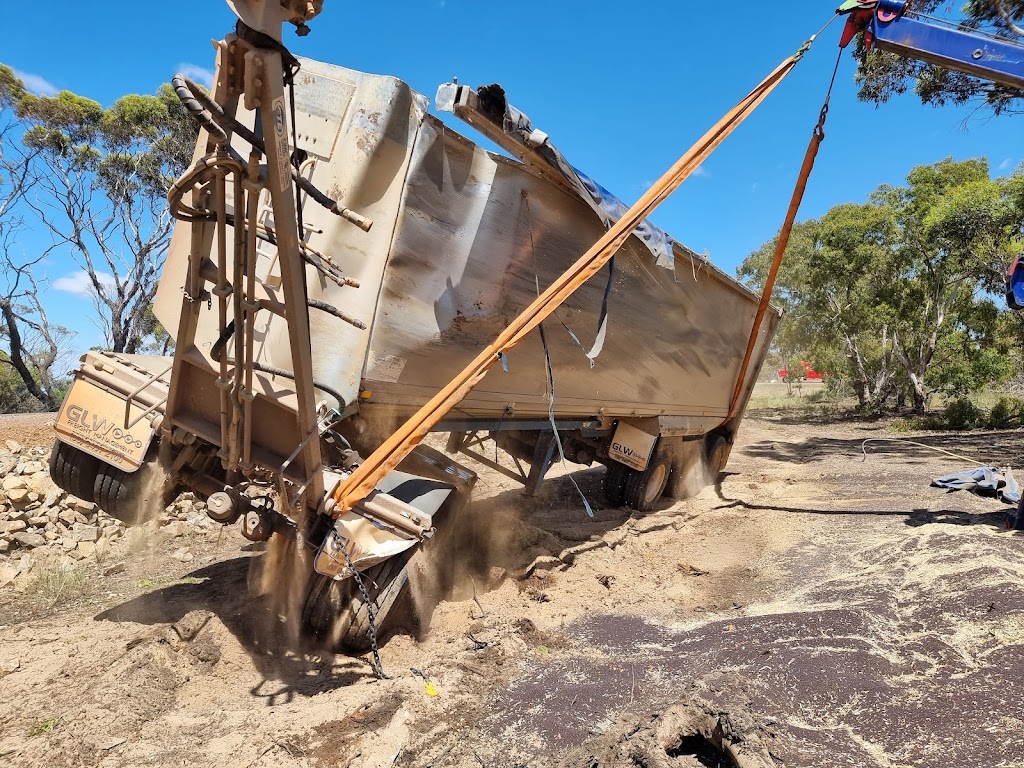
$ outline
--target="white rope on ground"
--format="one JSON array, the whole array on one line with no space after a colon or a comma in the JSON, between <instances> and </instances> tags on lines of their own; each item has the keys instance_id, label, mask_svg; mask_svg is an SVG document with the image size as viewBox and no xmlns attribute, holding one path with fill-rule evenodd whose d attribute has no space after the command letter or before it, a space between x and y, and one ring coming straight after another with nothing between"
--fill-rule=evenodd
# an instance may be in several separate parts
<instances>
[{"instance_id":1,"label":"white rope on ground","mask_svg":"<svg viewBox=\"0 0 1024 768\"><path fill-rule=\"evenodd\" d=\"M973 463L979 466L992 466L992 463L981 462L975 459L940 448L904 438L868 438L863 441L862 446L863 462L867 461L866 445L870 442L892 442L903 443L916 446L944 454L957 459Z\"/></svg>"}]
</instances>

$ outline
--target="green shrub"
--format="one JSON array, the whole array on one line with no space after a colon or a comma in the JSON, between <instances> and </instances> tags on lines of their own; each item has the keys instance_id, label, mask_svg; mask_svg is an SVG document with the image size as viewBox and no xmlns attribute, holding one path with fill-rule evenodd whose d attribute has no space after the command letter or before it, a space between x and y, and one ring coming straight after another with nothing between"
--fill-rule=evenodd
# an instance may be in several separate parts
<instances>
[{"instance_id":1,"label":"green shrub","mask_svg":"<svg viewBox=\"0 0 1024 768\"><path fill-rule=\"evenodd\" d=\"M945 421L950 428L957 429L973 428L983 421L983 415L980 409L966 397L961 397L949 401L945 409Z\"/></svg>"},{"instance_id":2,"label":"green shrub","mask_svg":"<svg viewBox=\"0 0 1024 768\"><path fill-rule=\"evenodd\" d=\"M990 411L988 422L988 426L994 428L1007 427L1013 415L1013 409L1008 398L1003 395L993 406Z\"/></svg>"},{"instance_id":3,"label":"green shrub","mask_svg":"<svg viewBox=\"0 0 1024 768\"><path fill-rule=\"evenodd\" d=\"M986 424L992 428L1005 428L1021 421L1024 416L1024 400L1012 397L1001 396L992 407Z\"/></svg>"},{"instance_id":4,"label":"green shrub","mask_svg":"<svg viewBox=\"0 0 1024 768\"><path fill-rule=\"evenodd\" d=\"M946 429L947 425L943 419L932 415L926 415L924 416L914 416L903 418L898 418L889 423L887 427L889 431L902 434L914 432L927 431L937 431Z\"/></svg>"}]
</instances>

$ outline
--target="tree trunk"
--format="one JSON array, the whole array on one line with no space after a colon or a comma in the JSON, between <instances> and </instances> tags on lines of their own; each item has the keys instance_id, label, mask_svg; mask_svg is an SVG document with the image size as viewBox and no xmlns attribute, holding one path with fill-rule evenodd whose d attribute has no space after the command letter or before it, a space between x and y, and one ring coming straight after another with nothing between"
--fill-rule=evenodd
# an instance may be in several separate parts
<instances>
[{"instance_id":1,"label":"tree trunk","mask_svg":"<svg viewBox=\"0 0 1024 768\"><path fill-rule=\"evenodd\" d=\"M929 364L934 354L937 342L937 330L932 333L928 342L923 347L920 363L915 367L900 345L898 335L893 332L893 351L903 367L912 386L913 411L918 414L924 414L927 398L924 382L924 378Z\"/></svg>"},{"instance_id":2,"label":"tree trunk","mask_svg":"<svg viewBox=\"0 0 1024 768\"><path fill-rule=\"evenodd\" d=\"M50 412L58 410L59 404L51 394L42 388L36 380L24 359L21 336L18 326L19 319L9 301L4 300L0 302L0 311L6 324L10 350L7 361L16 371L26 387L27 391L45 407Z\"/></svg>"},{"instance_id":3,"label":"tree trunk","mask_svg":"<svg viewBox=\"0 0 1024 768\"><path fill-rule=\"evenodd\" d=\"M868 377L861 354L854 340L848 335L844 334L844 338L847 349L847 356L850 361L853 374L851 383L857 396L860 408L866 408L871 400L871 389Z\"/></svg>"},{"instance_id":4,"label":"tree trunk","mask_svg":"<svg viewBox=\"0 0 1024 768\"><path fill-rule=\"evenodd\" d=\"M913 389L912 395L913 403L913 411L918 414L924 414L925 412L927 397L922 377L919 377L916 373L908 371L908 376L911 382Z\"/></svg>"}]
</instances>

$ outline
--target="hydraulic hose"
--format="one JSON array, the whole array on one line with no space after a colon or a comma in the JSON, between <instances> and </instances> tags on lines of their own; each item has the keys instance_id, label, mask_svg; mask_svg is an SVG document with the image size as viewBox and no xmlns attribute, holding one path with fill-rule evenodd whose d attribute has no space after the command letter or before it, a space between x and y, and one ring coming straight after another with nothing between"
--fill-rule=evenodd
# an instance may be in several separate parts
<instances>
[{"instance_id":1,"label":"hydraulic hose","mask_svg":"<svg viewBox=\"0 0 1024 768\"><path fill-rule=\"evenodd\" d=\"M172 79L172 84L179 99L186 108L210 133L215 142L222 144L227 142L228 131L239 136L256 150L265 155L265 144L255 133L227 114L214 100L189 78L179 74ZM342 206L315 187L311 182L300 174L294 165L290 165L291 176L302 191L306 193L318 204L367 232L372 228L373 221L346 207Z\"/></svg>"}]
</instances>

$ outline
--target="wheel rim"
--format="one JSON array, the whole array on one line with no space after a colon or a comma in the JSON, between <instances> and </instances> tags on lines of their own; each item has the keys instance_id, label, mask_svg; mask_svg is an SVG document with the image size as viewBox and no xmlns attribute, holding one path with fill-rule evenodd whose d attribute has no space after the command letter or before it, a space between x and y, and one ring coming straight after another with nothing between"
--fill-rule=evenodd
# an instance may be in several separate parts
<instances>
[{"instance_id":1,"label":"wheel rim","mask_svg":"<svg viewBox=\"0 0 1024 768\"><path fill-rule=\"evenodd\" d=\"M644 491L644 500L645 504L649 504L656 500L661 494L667 479L668 467L663 463L658 463L652 470L648 478Z\"/></svg>"}]
</instances>

